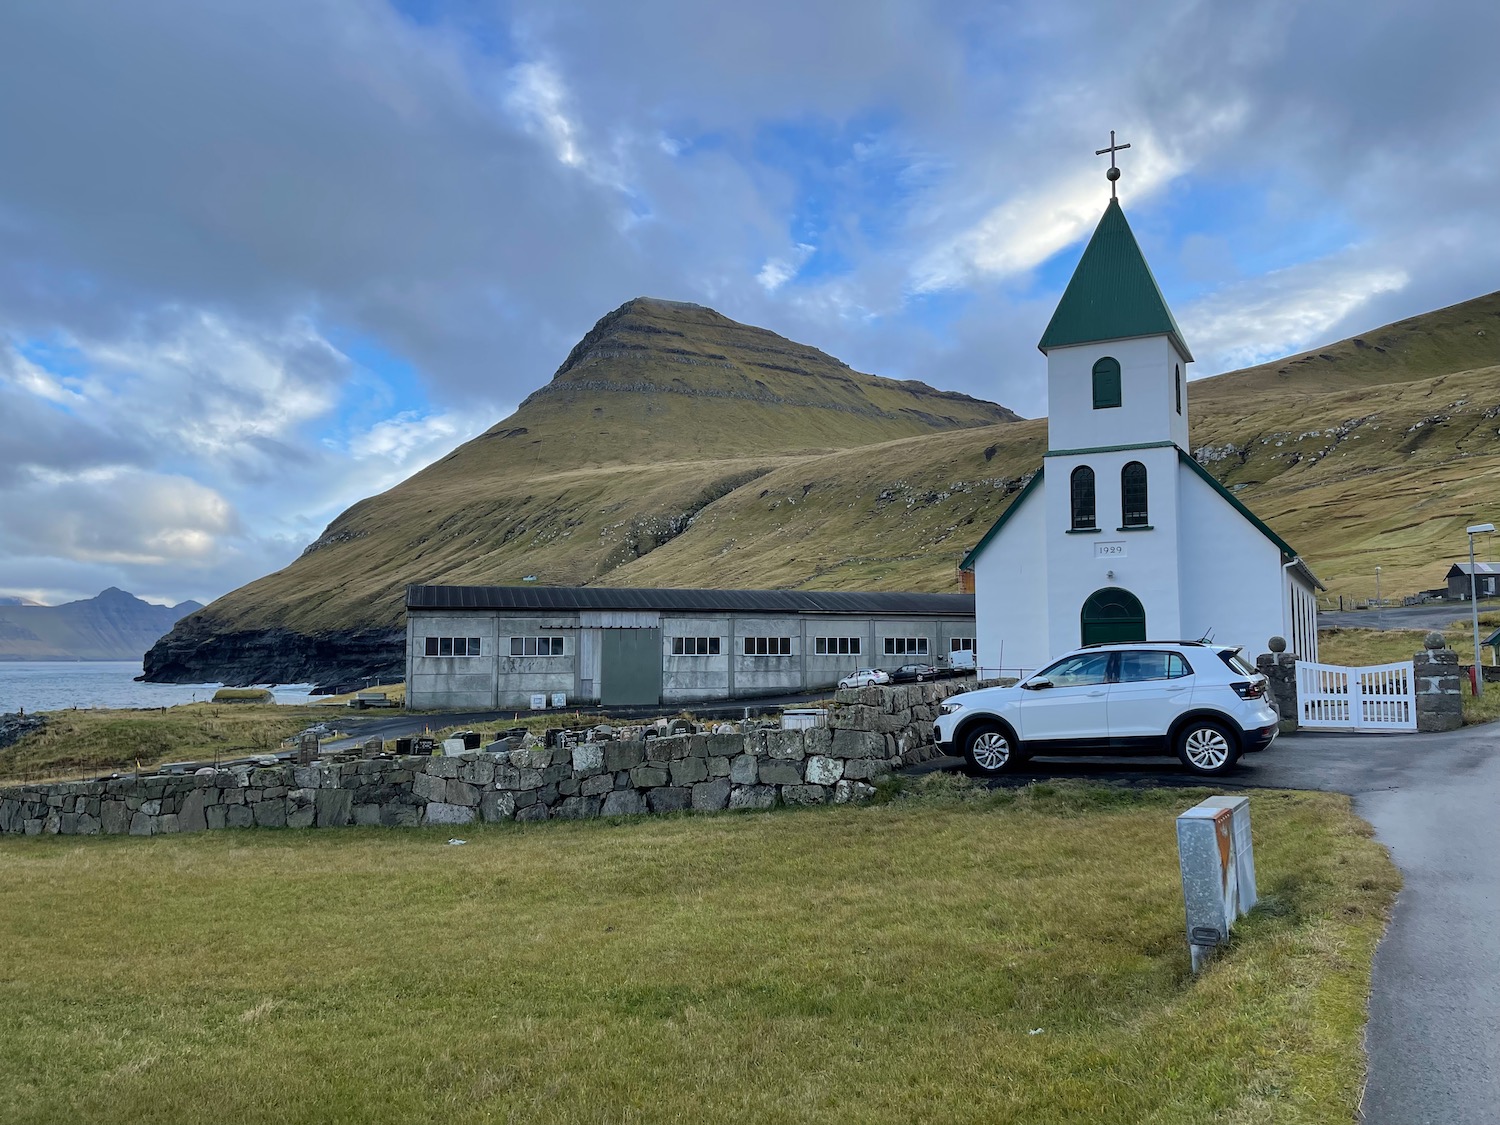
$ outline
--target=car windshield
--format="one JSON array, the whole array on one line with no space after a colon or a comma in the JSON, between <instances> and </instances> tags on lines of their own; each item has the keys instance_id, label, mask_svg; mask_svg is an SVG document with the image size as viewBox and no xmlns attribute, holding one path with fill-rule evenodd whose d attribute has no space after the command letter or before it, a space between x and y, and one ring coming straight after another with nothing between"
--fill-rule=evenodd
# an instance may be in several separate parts
<instances>
[{"instance_id":1,"label":"car windshield","mask_svg":"<svg viewBox=\"0 0 1500 1125\"><path fill-rule=\"evenodd\" d=\"M1111 653L1105 652L1081 654L1064 658L1041 672L1033 679L1050 681L1054 687L1083 686L1106 683Z\"/></svg>"}]
</instances>

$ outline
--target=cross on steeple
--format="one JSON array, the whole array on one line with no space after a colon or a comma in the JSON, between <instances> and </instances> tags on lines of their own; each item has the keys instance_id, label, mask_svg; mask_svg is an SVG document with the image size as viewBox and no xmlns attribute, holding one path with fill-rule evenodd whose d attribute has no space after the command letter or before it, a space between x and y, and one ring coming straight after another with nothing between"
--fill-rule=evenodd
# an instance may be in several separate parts
<instances>
[{"instance_id":1,"label":"cross on steeple","mask_svg":"<svg viewBox=\"0 0 1500 1125\"><path fill-rule=\"evenodd\" d=\"M1111 184L1111 199L1116 198L1116 183L1120 177L1121 173L1115 162L1115 153L1131 147L1130 143L1116 144L1115 139L1115 130L1110 130L1111 142L1110 146L1096 151L1096 155L1110 154L1111 164L1106 174Z\"/></svg>"}]
</instances>

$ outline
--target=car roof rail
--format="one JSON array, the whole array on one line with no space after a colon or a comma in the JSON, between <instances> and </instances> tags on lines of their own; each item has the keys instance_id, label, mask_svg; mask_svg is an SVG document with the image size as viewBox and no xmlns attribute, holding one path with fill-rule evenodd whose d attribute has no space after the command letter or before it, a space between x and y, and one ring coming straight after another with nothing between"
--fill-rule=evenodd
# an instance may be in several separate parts
<instances>
[{"instance_id":1,"label":"car roof rail","mask_svg":"<svg viewBox=\"0 0 1500 1125\"><path fill-rule=\"evenodd\" d=\"M1175 645L1189 647L1229 647L1199 640L1154 639L1141 641L1096 642L1079 646L1080 649L1094 649L1107 647L1124 646Z\"/></svg>"}]
</instances>

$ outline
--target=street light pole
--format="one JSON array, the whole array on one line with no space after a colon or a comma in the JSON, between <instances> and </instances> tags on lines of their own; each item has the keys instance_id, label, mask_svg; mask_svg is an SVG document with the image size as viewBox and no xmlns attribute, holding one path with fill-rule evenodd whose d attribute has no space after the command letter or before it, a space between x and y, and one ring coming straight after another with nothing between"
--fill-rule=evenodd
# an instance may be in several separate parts
<instances>
[{"instance_id":1,"label":"street light pole","mask_svg":"<svg viewBox=\"0 0 1500 1125\"><path fill-rule=\"evenodd\" d=\"M1383 603L1380 591L1381 566L1376 566L1375 573L1376 605L1377 609L1376 628L1381 628Z\"/></svg>"},{"instance_id":2,"label":"street light pole","mask_svg":"<svg viewBox=\"0 0 1500 1125\"><path fill-rule=\"evenodd\" d=\"M1482 698L1484 681L1480 659L1479 617L1477 597L1477 583L1474 544L1475 534L1494 533L1496 529L1493 523L1470 525L1466 530L1468 537L1470 569L1471 601L1474 653L1474 693Z\"/></svg>"}]
</instances>

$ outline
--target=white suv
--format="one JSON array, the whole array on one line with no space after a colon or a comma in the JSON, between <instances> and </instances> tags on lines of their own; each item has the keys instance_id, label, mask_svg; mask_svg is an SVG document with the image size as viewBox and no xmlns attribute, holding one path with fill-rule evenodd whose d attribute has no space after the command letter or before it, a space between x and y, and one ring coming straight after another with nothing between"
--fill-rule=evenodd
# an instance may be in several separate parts
<instances>
[{"instance_id":1,"label":"white suv","mask_svg":"<svg viewBox=\"0 0 1500 1125\"><path fill-rule=\"evenodd\" d=\"M1034 755L1088 754L1119 755L1176 753L1191 772L1212 776L1229 772L1242 753L1264 750L1277 735L1278 715L1266 696L1267 681L1232 648L1198 642L1145 642L1097 645L1075 650L1014 686L982 689L948 698L935 724L934 739L946 753L962 755L971 774L997 776Z\"/></svg>"}]
</instances>

